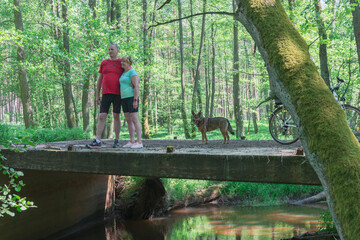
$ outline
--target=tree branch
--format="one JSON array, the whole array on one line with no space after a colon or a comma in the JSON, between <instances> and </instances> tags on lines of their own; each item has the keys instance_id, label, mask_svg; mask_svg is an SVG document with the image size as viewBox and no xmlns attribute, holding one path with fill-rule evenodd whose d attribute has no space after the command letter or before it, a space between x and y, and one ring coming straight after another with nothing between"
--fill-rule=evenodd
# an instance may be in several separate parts
<instances>
[{"instance_id":1,"label":"tree branch","mask_svg":"<svg viewBox=\"0 0 360 240\"><path fill-rule=\"evenodd\" d=\"M166 0L160 7L155 10L159 10L167 4L168 4L172 1L170 0Z\"/></svg>"},{"instance_id":2,"label":"tree branch","mask_svg":"<svg viewBox=\"0 0 360 240\"><path fill-rule=\"evenodd\" d=\"M176 19L171 20L166 22L158 23L157 23L154 25L149 26L148 29L162 25L164 25L178 21L190 18L197 16L205 15L210 14L214 14L225 15L234 16L234 13L226 12L204 12L202 13L198 13L191 15Z\"/></svg>"},{"instance_id":3,"label":"tree branch","mask_svg":"<svg viewBox=\"0 0 360 240\"><path fill-rule=\"evenodd\" d=\"M309 49L313 43L314 44L320 37L320 35L312 41L308 46ZM332 23L336 20L334 18L329 25L325 28L325 32L326 31L328 30L331 25L332 27Z\"/></svg>"},{"instance_id":4,"label":"tree branch","mask_svg":"<svg viewBox=\"0 0 360 240\"><path fill-rule=\"evenodd\" d=\"M10 56L6 56L8 57L0 58L0 60L1 62L7 60L8 59L12 59L10 58L16 59L16 57Z\"/></svg>"},{"instance_id":5,"label":"tree branch","mask_svg":"<svg viewBox=\"0 0 360 240\"><path fill-rule=\"evenodd\" d=\"M1 24L8 22L13 22L10 20L3 20L5 21L0 21L0 25Z\"/></svg>"},{"instance_id":6,"label":"tree branch","mask_svg":"<svg viewBox=\"0 0 360 240\"><path fill-rule=\"evenodd\" d=\"M256 106L252 109L258 109L256 108L260 107L261 104L262 106L262 104L271 100L276 99L276 95L275 92L271 91L268 98L267 98L261 102Z\"/></svg>"}]
</instances>

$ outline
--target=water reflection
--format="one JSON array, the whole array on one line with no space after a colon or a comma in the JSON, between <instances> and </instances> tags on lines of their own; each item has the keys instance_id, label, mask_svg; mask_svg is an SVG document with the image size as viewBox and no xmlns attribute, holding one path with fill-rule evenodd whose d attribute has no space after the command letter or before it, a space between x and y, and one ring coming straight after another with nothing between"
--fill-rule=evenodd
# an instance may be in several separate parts
<instances>
[{"instance_id":1,"label":"water reflection","mask_svg":"<svg viewBox=\"0 0 360 240\"><path fill-rule=\"evenodd\" d=\"M197 239L220 240L224 239L259 240L269 240L293 237L302 233L316 230L320 213L323 210L303 207L281 206L279 207L214 207L192 208L181 209L173 211L163 218L158 218L145 221L123 221L119 219L113 219L105 223L105 229L103 225L94 227L71 238L66 238L69 240L121 240L142 240Z\"/></svg>"}]
</instances>

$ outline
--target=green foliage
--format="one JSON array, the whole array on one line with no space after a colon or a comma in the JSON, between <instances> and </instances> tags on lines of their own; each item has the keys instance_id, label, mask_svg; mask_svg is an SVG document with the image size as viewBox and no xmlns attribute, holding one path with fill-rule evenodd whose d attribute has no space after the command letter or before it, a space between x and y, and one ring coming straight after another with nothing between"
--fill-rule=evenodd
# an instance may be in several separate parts
<instances>
[{"instance_id":1,"label":"green foliage","mask_svg":"<svg viewBox=\"0 0 360 240\"><path fill-rule=\"evenodd\" d=\"M4 145L6 147L15 151L20 151L16 146L22 145L26 149L27 145L35 146L33 142L42 142L63 141L87 138L90 136L78 128L70 129L56 128L52 129L34 128L26 129L20 126L0 124L0 145ZM2 204L0 207L0 216L7 214L13 216L15 215L12 209L16 209L16 211L20 212L34 206L33 202L26 200L26 197L20 197L18 194L25 185L22 180L18 179L24 174L21 172L3 165L6 159L0 152L0 168L3 174L10 178L8 183L0 187L0 200Z\"/></svg>"},{"instance_id":2,"label":"green foliage","mask_svg":"<svg viewBox=\"0 0 360 240\"><path fill-rule=\"evenodd\" d=\"M23 181L18 178L24 176L23 172L4 166L4 162L8 160L1 154L1 148L0 150L0 172L8 178L9 182L0 187L0 200L1 204L0 209L0 217L2 217L6 214L11 216L15 216L14 211L21 212L26 210L31 207L35 207L33 202L26 200L26 197L20 197L18 194L25 185ZM23 139L15 137L10 133L12 132L9 126L0 124L0 145L13 149L15 151L19 151L16 147L12 148L13 144L19 144L25 142L28 144L32 145L34 144L27 139L21 140Z\"/></svg>"},{"instance_id":3,"label":"green foliage","mask_svg":"<svg viewBox=\"0 0 360 240\"><path fill-rule=\"evenodd\" d=\"M224 186L222 189L222 194L230 199L235 199L246 203L253 204L270 205L283 203L287 203L291 199L301 199L311 195L313 195L321 191L323 187L317 186L298 185L282 184L276 184L256 183L234 182L224 182Z\"/></svg>"},{"instance_id":4,"label":"green foliage","mask_svg":"<svg viewBox=\"0 0 360 240\"><path fill-rule=\"evenodd\" d=\"M10 125L0 124L0 144L3 144L9 140L12 136L12 132L10 127L8 126Z\"/></svg>"},{"instance_id":5,"label":"green foliage","mask_svg":"<svg viewBox=\"0 0 360 240\"><path fill-rule=\"evenodd\" d=\"M126 177L122 177L122 179L124 182L125 187L123 189L120 194L121 196L121 200L122 198L124 202L127 203L127 201L131 201L132 196L137 193L138 190L142 183L144 182L145 178L141 177L130 177L124 176Z\"/></svg>"},{"instance_id":6,"label":"green foliage","mask_svg":"<svg viewBox=\"0 0 360 240\"><path fill-rule=\"evenodd\" d=\"M0 133L0 144L2 139L8 139L8 143L19 144L19 143L26 144L30 144L33 142L41 143L42 142L47 142L64 141L82 139L89 138L90 134L85 132L79 128L68 129L59 127L55 128L32 128L26 129L22 126L10 125L0 125L0 131L3 130L5 131Z\"/></svg>"},{"instance_id":7,"label":"green foliage","mask_svg":"<svg viewBox=\"0 0 360 240\"><path fill-rule=\"evenodd\" d=\"M318 186L295 185L281 184L248 183L246 182L230 182L226 181L224 182L200 180L172 179L163 179L163 183L167 193L167 201L178 200L183 200L187 199L195 193L199 191L207 188L216 184L216 185L220 186L221 192L221 198L225 201L239 201L244 204L255 205L270 205L286 203L291 199L301 199L319 192L322 191L322 187Z\"/></svg>"},{"instance_id":8,"label":"green foliage","mask_svg":"<svg viewBox=\"0 0 360 240\"><path fill-rule=\"evenodd\" d=\"M58 127L60 128L46 129L38 128L28 129L24 129L23 132L24 136L28 137L31 141L38 142L45 142L64 141L82 139L89 138L90 135L79 128L67 129L62 128Z\"/></svg>"},{"instance_id":9,"label":"green foliage","mask_svg":"<svg viewBox=\"0 0 360 240\"><path fill-rule=\"evenodd\" d=\"M330 234L338 233L337 232L337 231L334 223L330 212L329 209L320 214L319 224L318 231L325 231Z\"/></svg>"},{"instance_id":10,"label":"green foliage","mask_svg":"<svg viewBox=\"0 0 360 240\"><path fill-rule=\"evenodd\" d=\"M4 63L0 71L0 78L5 81L0 87L0 109L5 112L0 117L6 123L22 123L20 107L15 108L3 107L6 105L13 106L20 95L17 72L15 72L17 43L24 43L26 54L26 69L28 74L32 105L35 123L37 127L54 128L66 126L62 90L63 75L62 62L64 58L69 59L71 64L70 79L73 87L74 109L78 114L78 127L82 125L82 88L85 82L90 82L89 101L90 109L90 129L96 124L93 104L96 75L101 61L108 57L106 48L111 41L120 45L120 55L133 55L135 67L143 84L144 62L142 31L142 3L138 0L129 2L128 6L121 1L120 27L116 21L109 22L107 1L97 1L95 18L87 1L67 1L69 17L70 53L63 52L62 40L54 37L55 26L63 28L63 20L55 14L51 4L38 4L31 2L22 5L24 31L21 35L14 30L13 15L13 3L9 1L2 2L0 30L0 59ZM179 128L181 117L179 96L181 91L179 64L180 65L178 22L157 27L152 42L151 51L152 55L149 67L151 71L149 103L148 107L151 132L154 136L160 128L168 129L167 134L179 136L183 130ZM233 17L213 14L206 17L206 32L210 34L212 24L216 30L213 38L209 35L205 36L200 75L200 88L203 110L211 94L212 62L212 42L214 39L215 56L215 90L214 115L234 119L233 95L232 90L233 82L231 66L233 59L233 41L232 30L234 22ZM351 6L344 1L339 1L337 5L323 3L323 17L329 37L327 41L331 80L339 74L344 79L353 79L346 97L353 105L358 104L358 93L360 86L360 75L358 70L351 18ZM255 51L253 42L244 27L239 26L240 88L240 100L243 110L245 127L248 128L250 107L268 96L270 87L263 61L258 51ZM190 116L191 103L194 86L192 71L196 64L199 48L202 16L182 21L184 30L185 82L186 114ZM318 49L319 43L313 4L307 1L295 1L291 11L288 2L282 1L293 23L309 45L310 54L315 63L319 65ZM155 23L171 20L177 17L177 5L176 1L166 5L161 11L154 10L154 1L148 1L149 25L153 24L151 15L155 13ZM207 11L233 11L231 2L210 0L207 5ZM194 14L202 11L202 1L182 2L183 16L190 15L190 8ZM259 110L259 121L266 121L267 115L264 104ZM255 139L272 139L257 134ZM129 16L130 26L126 25ZM192 40L191 30L195 32Z\"/></svg>"},{"instance_id":11,"label":"green foliage","mask_svg":"<svg viewBox=\"0 0 360 240\"><path fill-rule=\"evenodd\" d=\"M197 180L177 179L162 179L165 188L167 193L167 199L168 201L177 200L183 200L188 198L196 192L206 188L212 185L212 182L204 180Z\"/></svg>"},{"instance_id":12,"label":"green foliage","mask_svg":"<svg viewBox=\"0 0 360 240\"><path fill-rule=\"evenodd\" d=\"M6 159L2 156L0 151L0 169L2 169L2 174L6 175L9 179L9 183L2 186L0 186L0 202L2 203L0 207L0 217L2 217L6 214L11 216L15 216L14 211L21 212L26 210L31 207L35 207L33 202L26 200L26 197L20 197L18 194L25 185L22 180L18 179L24 175L21 171L17 171L12 168L4 167L3 163Z\"/></svg>"},{"instance_id":13,"label":"green foliage","mask_svg":"<svg viewBox=\"0 0 360 240\"><path fill-rule=\"evenodd\" d=\"M179 140L185 140L185 136L181 119L177 119L173 124L172 131L171 131L165 126L160 126L158 130L152 129L151 134L151 139L174 139L175 135ZM257 121L259 131L256 135L251 121L249 128L246 125L246 129L249 129L249 131L245 131L246 140L273 140L269 132L268 120L269 119L265 118L258 122ZM215 130L207 133L208 140L222 140L223 138L219 130ZM120 137L125 139L129 137L127 130L127 126L121 129ZM196 137L192 140L201 140L201 134L197 131ZM235 120L229 119L230 123L235 132ZM235 136L230 134L230 140L235 138ZM190 120L187 122L191 122Z\"/></svg>"}]
</instances>

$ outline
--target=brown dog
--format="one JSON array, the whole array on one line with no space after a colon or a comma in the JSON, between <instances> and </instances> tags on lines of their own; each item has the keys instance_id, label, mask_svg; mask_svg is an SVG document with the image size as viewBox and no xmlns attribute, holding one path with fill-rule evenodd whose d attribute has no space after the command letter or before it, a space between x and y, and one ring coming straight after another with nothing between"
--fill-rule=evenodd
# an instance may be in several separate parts
<instances>
[{"instance_id":1,"label":"brown dog","mask_svg":"<svg viewBox=\"0 0 360 240\"><path fill-rule=\"evenodd\" d=\"M232 128L228 119L224 118L225 117L204 118L201 111L200 110L198 114L195 114L193 110L192 112L193 118L193 123L197 126L198 130L202 133L202 145L204 142L204 138L205 140L205 144L207 144L208 140L206 134L206 132L212 131L217 129L219 128L224 138L224 140L223 144L225 144L227 139L227 143L229 143L229 139L228 130L234 136L234 132Z\"/></svg>"}]
</instances>

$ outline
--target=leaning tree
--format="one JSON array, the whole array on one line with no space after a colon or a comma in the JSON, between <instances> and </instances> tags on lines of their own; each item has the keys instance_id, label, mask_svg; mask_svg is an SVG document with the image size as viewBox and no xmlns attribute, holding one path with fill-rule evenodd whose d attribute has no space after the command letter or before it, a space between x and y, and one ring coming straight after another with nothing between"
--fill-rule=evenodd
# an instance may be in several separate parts
<instances>
[{"instance_id":1,"label":"leaning tree","mask_svg":"<svg viewBox=\"0 0 360 240\"><path fill-rule=\"evenodd\" d=\"M308 160L316 172L323 186L334 222L341 239L357 239L360 235L360 144L348 126L345 114L329 90L310 57L308 45L292 24L283 7L280 0L234 0L235 4L234 13L222 12L208 12L185 17L181 19L203 14L222 14L231 15L243 24L255 42L261 55L265 62L269 76L271 88L290 112L298 126L300 138ZM168 3L172 0L167 0L163 5Z\"/></svg>"}]
</instances>

